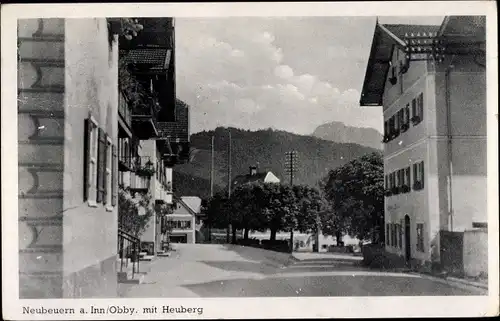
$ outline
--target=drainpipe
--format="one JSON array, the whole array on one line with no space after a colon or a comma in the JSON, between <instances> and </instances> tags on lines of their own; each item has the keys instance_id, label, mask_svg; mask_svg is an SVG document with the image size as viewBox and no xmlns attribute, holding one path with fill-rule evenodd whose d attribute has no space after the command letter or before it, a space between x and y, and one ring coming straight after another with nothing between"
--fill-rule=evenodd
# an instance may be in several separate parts
<instances>
[{"instance_id":1,"label":"drainpipe","mask_svg":"<svg viewBox=\"0 0 500 321\"><path fill-rule=\"evenodd\" d=\"M450 83L450 76L451 70L455 67L452 63L455 57L454 55L450 61L450 62L446 68L445 75L445 94L446 114L447 136L447 149L448 171L448 225L450 231L453 231L453 173L452 140L451 117L451 106Z\"/></svg>"}]
</instances>

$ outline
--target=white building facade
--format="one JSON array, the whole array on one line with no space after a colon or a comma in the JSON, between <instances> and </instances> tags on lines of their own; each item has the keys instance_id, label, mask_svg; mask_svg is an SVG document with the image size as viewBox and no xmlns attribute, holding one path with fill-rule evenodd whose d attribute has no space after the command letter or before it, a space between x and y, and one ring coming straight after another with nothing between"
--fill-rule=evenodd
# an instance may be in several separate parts
<instances>
[{"instance_id":1,"label":"white building facade","mask_svg":"<svg viewBox=\"0 0 500 321\"><path fill-rule=\"evenodd\" d=\"M441 26L376 25L375 32L361 99L361 106L383 106L384 124L384 169L386 193L385 202L385 240L387 251L403 258L408 262L423 265L439 265L446 260L443 249L447 238L446 233L465 232L485 228L487 219L486 176L486 83L484 55L485 35L483 17L447 17ZM411 50L422 50L424 41L442 41L433 47L440 53L432 59L427 55L409 54ZM420 43L413 46L412 39L419 39Z\"/></svg>"}]
</instances>

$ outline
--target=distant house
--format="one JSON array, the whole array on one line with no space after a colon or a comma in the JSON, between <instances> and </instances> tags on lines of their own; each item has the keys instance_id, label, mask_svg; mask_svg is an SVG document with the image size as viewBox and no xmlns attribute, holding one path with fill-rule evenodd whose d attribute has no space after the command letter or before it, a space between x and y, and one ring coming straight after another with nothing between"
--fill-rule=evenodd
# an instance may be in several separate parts
<instances>
[{"instance_id":1,"label":"distant house","mask_svg":"<svg viewBox=\"0 0 500 321\"><path fill-rule=\"evenodd\" d=\"M233 189L244 184L252 183L256 182L271 183L280 183L280 179L271 172L269 171L259 173L256 166L250 166L249 169L250 169L249 174L243 175L239 175L234 178L232 184Z\"/></svg>"},{"instance_id":2,"label":"distant house","mask_svg":"<svg viewBox=\"0 0 500 321\"><path fill-rule=\"evenodd\" d=\"M197 217L200 213L201 209L201 198L194 196L183 196L185 197L175 198L175 203L176 205L172 214L167 215L167 221L172 225L172 230L170 233L170 242L175 243L195 243L195 237L197 228L200 223Z\"/></svg>"}]
</instances>

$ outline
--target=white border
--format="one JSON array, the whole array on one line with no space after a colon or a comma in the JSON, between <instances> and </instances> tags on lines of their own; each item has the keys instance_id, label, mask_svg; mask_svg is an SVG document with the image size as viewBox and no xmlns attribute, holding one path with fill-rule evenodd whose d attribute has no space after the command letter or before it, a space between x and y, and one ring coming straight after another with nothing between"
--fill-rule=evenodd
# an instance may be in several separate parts
<instances>
[{"instance_id":1,"label":"white border","mask_svg":"<svg viewBox=\"0 0 500 321\"><path fill-rule=\"evenodd\" d=\"M49 315L45 316L21 315L21 305L52 307L87 307L92 304L104 307L112 304L138 308L154 305L187 306L204 307L203 315L144 315L140 313L131 316L119 315L91 316L96 319L148 318L156 319L175 318L295 318L316 317L320 318L343 317L480 316L498 314L498 276L494 272L499 271L498 252L498 118L497 74L498 60L496 5L490 1L464 1L416 2L395 2L315 3L265 3L133 4L50 4L2 5L1 19L2 23L1 35L2 79L2 120L1 125L2 137L1 150L2 156L2 283L3 315L5 319L90 319L90 315ZM490 292L488 297L336 297L309 298L181 299L159 299L43 300L19 300L17 246L18 242L17 215L17 152L17 138L11 134L17 132L16 85L16 28L16 19L46 17L60 17L69 18L119 16L225 17L231 16L409 16L487 15L487 85L488 163L489 257L489 286Z\"/></svg>"}]
</instances>

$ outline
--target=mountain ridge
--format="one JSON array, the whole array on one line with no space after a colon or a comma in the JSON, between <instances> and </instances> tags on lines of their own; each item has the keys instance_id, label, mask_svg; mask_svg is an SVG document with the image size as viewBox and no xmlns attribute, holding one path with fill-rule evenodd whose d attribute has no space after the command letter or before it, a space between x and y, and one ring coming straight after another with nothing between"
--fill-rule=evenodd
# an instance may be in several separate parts
<instances>
[{"instance_id":1,"label":"mountain ridge","mask_svg":"<svg viewBox=\"0 0 500 321\"><path fill-rule=\"evenodd\" d=\"M321 125L316 128L311 135L312 136L326 140L341 143L353 143L380 150L383 150L382 138L382 134L378 131L372 128L364 127L357 127L345 125L343 122L333 121Z\"/></svg>"}]
</instances>

